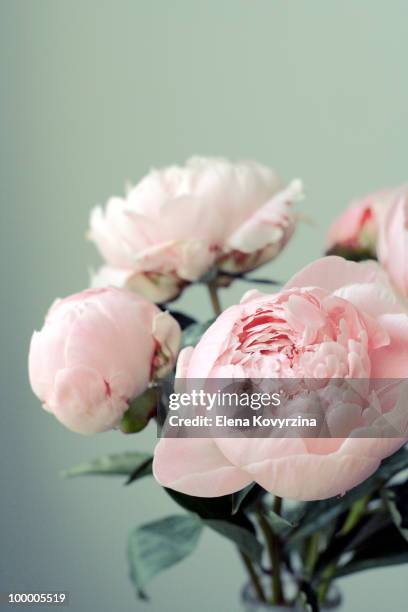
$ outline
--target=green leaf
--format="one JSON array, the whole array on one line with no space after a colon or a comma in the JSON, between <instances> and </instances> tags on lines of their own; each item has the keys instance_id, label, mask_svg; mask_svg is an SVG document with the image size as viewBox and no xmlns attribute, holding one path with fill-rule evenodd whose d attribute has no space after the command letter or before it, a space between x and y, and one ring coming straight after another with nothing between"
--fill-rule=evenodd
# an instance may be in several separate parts
<instances>
[{"instance_id":1,"label":"green leaf","mask_svg":"<svg viewBox=\"0 0 408 612\"><path fill-rule=\"evenodd\" d=\"M268 278L260 278L248 276L246 273L240 272L230 272L222 271L218 276L217 281L220 286L227 286L234 280L240 280L244 282L251 283L267 284L269 285L282 286L285 284L283 282L275 280Z\"/></svg>"},{"instance_id":2,"label":"green leaf","mask_svg":"<svg viewBox=\"0 0 408 612\"><path fill-rule=\"evenodd\" d=\"M404 502L406 502L405 496L398 496L399 487L394 489L384 489L382 492L382 497L385 503L391 517L395 525L404 539L408 542L408 529L405 525L404 520L404 512L406 509Z\"/></svg>"},{"instance_id":3,"label":"green leaf","mask_svg":"<svg viewBox=\"0 0 408 612\"><path fill-rule=\"evenodd\" d=\"M179 562L193 552L197 545L203 526L199 518L192 514L184 516L170 516L160 520L146 524L133 530L129 537L128 550L128 557L130 569L130 575L139 596L144 597L143 588L157 574Z\"/></svg>"},{"instance_id":4,"label":"green leaf","mask_svg":"<svg viewBox=\"0 0 408 612\"><path fill-rule=\"evenodd\" d=\"M123 452L125 453L113 454L99 458L89 462L78 465L68 469L62 473L62 477L72 477L92 475L108 475L130 476L145 464L145 469L139 473L138 478L151 474L151 464L152 458L150 454L141 452ZM150 466L146 463L150 460Z\"/></svg>"},{"instance_id":5,"label":"green leaf","mask_svg":"<svg viewBox=\"0 0 408 612\"><path fill-rule=\"evenodd\" d=\"M335 576L336 578L371 569L376 569L380 567L386 567L408 563L408 551L402 551L393 555L368 559L363 559L347 564L336 572Z\"/></svg>"},{"instance_id":6,"label":"green leaf","mask_svg":"<svg viewBox=\"0 0 408 612\"><path fill-rule=\"evenodd\" d=\"M141 395L132 400L129 404L129 408L124 414L120 423L120 428L122 432L127 434L136 433L144 429L156 412L160 397L160 392L158 388L154 387L148 389Z\"/></svg>"},{"instance_id":7,"label":"green leaf","mask_svg":"<svg viewBox=\"0 0 408 612\"><path fill-rule=\"evenodd\" d=\"M407 543L402 537L394 525L385 528L367 540L358 548L350 561L339 567L336 572L335 576L338 577L365 570L406 563L408 562L408 547Z\"/></svg>"},{"instance_id":8,"label":"green leaf","mask_svg":"<svg viewBox=\"0 0 408 612\"><path fill-rule=\"evenodd\" d=\"M376 258L371 248L368 247L352 248L341 245L336 245L328 251L327 251L326 255L334 255L339 256L351 261L359 262Z\"/></svg>"},{"instance_id":9,"label":"green leaf","mask_svg":"<svg viewBox=\"0 0 408 612\"><path fill-rule=\"evenodd\" d=\"M179 505L188 511L196 513L202 518L228 518L232 513L232 495L228 495L210 498L194 496L189 495L167 488L165 488L166 493Z\"/></svg>"},{"instance_id":10,"label":"green leaf","mask_svg":"<svg viewBox=\"0 0 408 612\"><path fill-rule=\"evenodd\" d=\"M189 326L198 322L195 319L184 313L167 308L165 308L165 310L179 323L181 330L185 329Z\"/></svg>"},{"instance_id":11,"label":"green leaf","mask_svg":"<svg viewBox=\"0 0 408 612\"><path fill-rule=\"evenodd\" d=\"M359 549L368 542L367 541L377 537L381 538L381 532L386 528L390 527L391 523L389 516L385 513L381 511L377 511L371 515L369 514L361 519L350 532L345 535L341 536L338 535L336 539L341 544L341 540L345 541L346 545L342 552L351 552Z\"/></svg>"},{"instance_id":12,"label":"green leaf","mask_svg":"<svg viewBox=\"0 0 408 612\"><path fill-rule=\"evenodd\" d=\"M140 464L130 475L125 484L128 485L137 480L143 477L148 475L152 475L153 457L148 457L145 461Z\"/></svg>"},{"instance_id":13,"label":"green leaf","mask_svg":"<svg viewBox=\"0 0 408 612\"><path fill-rule=\"evenodd\" d=\"M258 564L261 560L263 547L254 534L244 528L229 521L213 519L208 519L203 521L207 526L230 540L243 552L252 560Z\"/></svg>"},{"instance_id":14,"label":"green leaf","mask_svg":"<svg viewBox=\"0 0 408 612\"><path fill-rule=\"evenodd\" d=\"M320 556L315 573L324 575L326 568L337 565L335 576L341 576L364 570L381 566L393 565L408 562L408 545L392 521L389 513L380 507L376 512L362 517L361 521L348 532L337 536Z\"/></svg>"},{"instance_id":15,"label":"green leaf","mask_svg":"<svg viewBox=\"0 0 408 612\"><path fill-rule=\"evenodd\" d=\"M188 326L182 333L181 348L188 346L194 346L198 343L202 336L215 320L216 319L212 318L204 323L196 323Z\"/></svg>"},{"instance_id":16,"label":"green leaf","mask_svg":"<svg viewBox=\"0 0 408 612\"><path fill-rule=\"evenodd\" d=\"M313 533L324 528L331 523L341 514L345 512L358 500L367 495L371 495L381 487L396 474L408 466L408 452L404 447L390 457L384 460L375 474L365 481L342 496L321 501L307 503L306 510L298 529L295 530L291 538L291 542L296 542Z\"/></svg>"},{"instance_id":17,"label":"green leaf","mask_svg":"<svg viewBox=\"0 0 408 612\"><path fill-rule=\"evenodd\" d=\"M232 494L232 514L236 514L240 508L240 507L244 500L248 495L254 487L255 483L256 482L253 482L243 489Z\"/></svg>"},{"instance_id":18,"label":"green leaf","mask_svg":"<svg viewBox=\"0 0 408 612\"><path fill-rule=\"evenodd\" d=\"M277 535L285 537L289 532L293 529L294 525L283 517L272 511L270 511L265 514L266 521L267 520L271 527L273 532Z\"/></svg>"},{"instance_id":19,"label":"green leaf","mask_svg":"<svg viewBox=\"0 0 408 612\"><path fill-rule=\"evenodd\" d=\"M387 528L392 524L388 514L381 512L376 512L371 515L363 516L360 520L351 530L346 533L337 533L329 542L326 548L319 556L314 571L316 575L324 575L327 568L334 564L338 565L340 560L345 553L350 553L354 554L374 538L382 539L382 531Z\"/></svg>"},{"instance_id":20,"label":"green leaf","mask_svg":"<svg viewBox=\"0 0 408 612\"><path fill-rule=\"evenodd\" d=\"M408 468L408 447L403 447L395 453L383 461L377 471L369 480L375 480L377 486L379 481L380 483L385 482L402 470Z\"/></svg>"},{"instance_id":21,"label":"green leaf","mask_svg":"<svg viewBox=\"0 0 408 612\"><path fill-rule=\"evenodd\" d=\"M233 493L232 496L233 514L237 512L242 512L247 514L253 512L263 498L269 495L265 489L255 482L249 485L243 490L241 492ZM235 509L238 499L235 497L244 491L246 491L246 495L241 496L240 503L238 509Z\"/></svg>"},{"instance_id":22,"label":"green leaf","mask_svg":"<svg viewBox=\"0 0 408 612\"><path fill-rule=\"evenodd\" d=\"M192 496L169 489L165 488L166 493L180 506L186 510L197 514L203 519L216 519L226 521L242 527L255 535L255 529L250 519L242 511L232 514L233 500L233 495L228 495L211 498Z\"/></svg>"},{"instance_id":23,"label":"green leaf","mask_svg":"<svg viewBox=\"0 0 408 612\"><path fill-rule=\"evenodd\" d=\"M228 495L212 498L203 498L194 496L190 496L170 489L165 489L168 494L178 505L191 512L198 514L205 524L227 537L244 550L251 559L258 560L260 543L256 540L256 530L250 518L242 511L242 506L234 515L232 512L234 495Z\"/></svg>"}]
</instances>

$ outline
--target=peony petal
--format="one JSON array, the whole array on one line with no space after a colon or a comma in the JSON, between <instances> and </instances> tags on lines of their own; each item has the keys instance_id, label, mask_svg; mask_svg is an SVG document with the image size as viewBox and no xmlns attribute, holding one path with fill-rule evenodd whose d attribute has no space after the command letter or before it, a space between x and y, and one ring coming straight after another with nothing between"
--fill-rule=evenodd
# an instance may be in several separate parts
<instances>
[{"instance_id":1,"label":"peony petal","mask_svg":"<svg viewBox=\"0 0 408 612\"><path fill-rule=\"evenodd\" d=\"M379 259L387 271L393 283L401 294L406 297L408 296L408 186L403 187L395 190L393 201L386 214L384 222L380 228L380 236L378 250Z\"/></svg>"},{"instance_id":2,"label":"peony petal","mask_svg":"<svg viewBox=\"0 0 408 612\"><path fill-rule=\"evenodd\" d=\"M56 316L53 311L63 300L56 300L48 313L44 326L40 332L34 332L31 340L28 360L30 384L35 394L45 403L53 388L56 372L65 366L64 349L65 351L66 338L69 332L73 318L70 312L64 312L62 316Z\"/></svg>"},{"instance_id":3,"label":"peony petal","mask_svg":"<svg viewBox=\"0 0 408 612\"><path fill-rule=\"evenodd\" d=\"M214 439L217 445L227 459L234 465L243 469L247 469L248 465L269 459L279 459L299 455L303 456L306 452L306 447L304 441L300 438L282 438L220 438Z\"/></svg>"},{"instance_id":4,"label":"peony petal","mask_svg":"<svg viewBox=\"0 0 408 612\"><path fill-rule=\"evenodd\" d=\"M176 378L186 378L187 376L189 365L194 349L191 345L181 350L178 356L176 367Z\"/></svg>"},{"instance_id":5,"label":"peony petal","mask_svg":"<svg viewBox=\"0 0 408 612\"><path fill-rule=\"evenodd\" d=\"M165 363L156 374L160 377L165 376L173 367L180 344L181 336L181 331L178 322L167 312L161 312L154 317L152 327L152 335L160 348L160 352L164 358Z\"/></svg>"},{"instance_id":6,"label":"peony petal","mask_svg":"<svg viewBox=\"0 0 408 612\"><path fill-rule=\"evenodd\" d=\"M313 262L294 275L283 288L287 289L305 287L318 287L333 292L346 285L361 283L374 283L379 282L384 284L385 275L377 263L369 261L370 262L355 263L336 256L328 256L320 259Z\"/></svg>"},{"instance_id":7,"label":"peony petal","mask_svg":"<svg viewBox=\"0 0 408 612\"><path fill-rule=\"evenodd\" d=\"M150 380L150 371L154 345L150 330L146 325L146 320L151 322L156 312L155 307L132 294L111 289L109 293L105 294L103 302L97 298L85 299L80 305L77 318L73 323L66 339L65 352L65 363L67 367L87 366L94 369L109 383L121 373L127 373L122 391L123 396L129 399L143 392ZM144 358L140 359L139 352L143 352ZM134 343L138 339L137 351Z\"/></svg>"},{"instance_id":8,"label":"peony petal","mask_svg":"<svg viewBox=\"0 0 408 612\"><path fill-rule=\"evenodd\" d=\"M91 279L91 287L95 288L112 287L116 287L121 288L126 287L127 282L133 273L131 269L116 268L112 266L101 266L96 273L93 273Z\"/></svg>"},{"instance_id":9,"label":"peony petal","mask_svg":"<svg viewBox=\"0 0 408 612\"><path fill-rule=\"evenodd\" d=\"M105 382L98 372L90 368L84 367L75 367L61 370L57 373L54 392L48 403L48 407L60 422L73 431L83 434L91 434L111 429L117 425L127 408L127 403L122 398L108 394Z\"/></svg>"},{"instance_id":10,"label":"peony petal","mask_svg":"<svg viewBox=\"0 0 408 612\"><path fill-rule=\"evenodd\" d=\"M254 289L252 289L245 292L240 301L240 304L244 304L261 299L266 298L268 294L266 294Z\"/></svg>"},{"instance_id":11,"label":"peony petal","mask_svg":"<svg viewBox=\"0 0 408 612\"><path fill-rule=\"evenodd\" d=\"M377 321L389 335L390 339L390 343L374 352L372 356L372 370L371 374L372 378L408 378L408 316L405 314L384 314L378 317Z\"/></svg>"},{"instance_id":12,"label":"peony petal","mask_svg":"<svg viewBox=\"0 0 408 612\"><path fill-rule=\"evenodd\" d=\"M371 457L334 453L327 455L299 455L287 457L280 459L269 459L249 465L246 469L256 482L274 495L294 500L309 501L329 498L343 494L373 474L380 464L380 460L375 457Z\"/></svg>"},{"instance_id":13,"label":"peony petal","mask_svg":"<svg viewBox=\"0 0 408 612\"><path fill-rule=\"evenodd\" d=\"M209 497L215 497L232 493L241 489L252 482L252 478L245 472L231 465L216 446L213 440L205 438L184 439L162 438L155 449L153 467L154 476L161 485L189 495Z\"/></svg>"},{"instance_id":14,"label":"peony petal","mask_svg":"<svg viewBox=\"0 0 408 612\"><path fill-rule=\"evenodd\" d=\"M232 306L223 312L203 335L196 347L191 358L187 374L189 378L194 378L198 379L205 378L210 375L217 377L217 372L210 373L213 367L215 362L228 342L229 336L235 323L237 316L241 310L239 306Z\"/></svg>"},{"instance_id":15,"label":"peony petal","mask_svg":"<svg viewBox=\"0 0 408 612\"><path fill-rule=\"evenodd\" d=\"M395 295L388 285L376 283L359 283L357 284L352 284L341 287L334 292L335 295L344 299L355 305L356 307L374 317L388 313L399 313L403 311L402 307L397 300Z\"/></svg>"},{"instance_id":16,"label":"peony petal","mask_svg":"<svg viewBox=\"0 0 408 612\"><path fill-rule=\"evenodd\" d=\"M295 216L291 208L291 203L301 197L302 193L302 186L301 182L297 180L292 182L286 189L280 192L262 206L238 228L234 232L227 241L227 246L232 249L245 253L251 253L258 250L264 249L268 245L277 243L282 246L292 234L295 226L296 220Z\"/></svg>"}]
</instances>

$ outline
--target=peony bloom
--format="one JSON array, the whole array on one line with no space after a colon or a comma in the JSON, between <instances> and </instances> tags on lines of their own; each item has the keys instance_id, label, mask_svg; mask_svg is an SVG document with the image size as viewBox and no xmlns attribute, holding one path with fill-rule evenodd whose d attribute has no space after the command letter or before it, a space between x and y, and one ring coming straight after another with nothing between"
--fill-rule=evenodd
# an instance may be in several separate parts
<instances>
[{"instance_id":1,"label":"peony bloom","mask_svg":"<svg viewBox=\"0 0 408 612\"><path fill-rule=\"evenodd\" d=\"M389 189L369 195L362 199L353 201L349 206L333 223L329 229L327 236L327 253L343 255L351 259L359 259L376 258L379 229L392 197L394 190Z\"/></svg>"},{"instance_id":2,"label":"peony bloom","mask_svg":"<svg viewBox=\"0 0 408 612\"><path fill-rule=\"evenodd\" d=\"M385 216L383 224L381 225L378 249L378 256L381 263L386 270L392 282L396 288L404 297L408 298L408 185L395 190L393 198Z\"/></svg>"},{"instance_id":3,"label":"peony bloom","mask_svg":"<svg viewBox=\"0 0 408 612\"><path fill-rule=\"evenodd\" d=\"M402 309L389 289L378 264L371 262L357 264L338 257L327 257L316 261L295 275L279 293L270 295L252 291L246 294L240 304L227 309L206 332L195 348L189 347L182 351L179 358L177 377L190 379L226 378L231 379L362 379L362 388L371 379L408 378L408 316ZM358 437L358 432L370 424L380 427L384 420L384 405L377 406L379 413L371 410L363 414L359 405L349 404L350 419L332 410L327 419L329 428L342 418L344 431L341 438L329 435L324 438L198 438L188 439L162 438L155 450L154 475L162 485L193 495L213 497L234 492L254 481L275 495L300 500L322 499L344 493L371 475L386 456L396 451L406 441L400 437ZM385 393L387 417L404 420L406 413L404 397Z\"/></svg>"},{"instance_id":4,"label":"peony bloom","mask_svg":"<svg viewBox=\"0 0 408 612\"><path fill-rule=\"evenodd\" d=\"M186 284L198 280L215 266L221 271L235 273L248 271L274 258L292 236L296 220L291 203L301 195L300 181L294 181L286 190L281 190L280 182L273 170L253 162L231 163L223 159L192 158L182 167L173 166L160 170L154 170L131 189L125 198L110 198L105 209L98 207L91 212L89 237L97 246L106 263L93 279L93 286L111 285L130 288L157 302L164 302L175 298Z\"/></svg>"},{"instance_id":5,"label":"peony bloom","mask_svg":"<svg viewBox=\"0 0 408 612\"><path fill-rule=\"evenodd\" d=\"M165 375L174 364L180 338L180 330L177 322L167 313L161 312L158 308L141 297L123 290L110 288L85 291L55 302L47 314L43 328L32 336L29 355L29 374L31 386L46 410L52 413L68 428L79 433L88 434L104 431L117 426L128 407L128 402L143 393L156 378Z\"/></svg>"}]
</instances>

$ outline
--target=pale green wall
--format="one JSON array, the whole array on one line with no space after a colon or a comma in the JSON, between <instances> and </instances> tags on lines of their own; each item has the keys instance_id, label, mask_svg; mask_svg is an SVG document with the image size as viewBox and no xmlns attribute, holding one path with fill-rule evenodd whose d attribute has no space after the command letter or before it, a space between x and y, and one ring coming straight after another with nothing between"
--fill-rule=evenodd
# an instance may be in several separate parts
<instances>
[{"instance_id":1,"label":"pale green wall","mask_svg":"<svg viewBox=\"0 0 408 612\"><path fill-rule=\"evenodd\" d=\"M2 312L2 421L0 449L2 470L0 589L70 589L74 611L126 612L133 609L152 611L237 611L236 592L244 574L230 545L207 533L196 556L154 581L150 606L135 603L127 578L124 550L127 531L141 520L178 510L151 481L126 489L117 481L96 480L61 482L57 471L78 461L136 445L147 450L152 445L153 431L132 439L112 433L88 439L71 434L43 412L27 386L26 357L29 336L53 299L87 286L87 267L99 261L85 237L89 207L122 190L126 179L136 180L151 166L180 161L192 153L223 154L232 158L251 157L275 166L285 178L303 177L309 197L300 205L315 225L301 227L295 240L270 272L281 280L321 253L325 226L352 196L407 180L408 79L406 66L408 5L404 0L317 0L306 2L291 0L0 0L0 75L1 101L0 128ZM399 612L405 609L407 569L372 572L342 583L347 596L346 611ZM183 301L204 317L208 311L199 289L188 293ZM228 301L238 297L244 286L238 286Z\"/></svg>"}]
</instances>

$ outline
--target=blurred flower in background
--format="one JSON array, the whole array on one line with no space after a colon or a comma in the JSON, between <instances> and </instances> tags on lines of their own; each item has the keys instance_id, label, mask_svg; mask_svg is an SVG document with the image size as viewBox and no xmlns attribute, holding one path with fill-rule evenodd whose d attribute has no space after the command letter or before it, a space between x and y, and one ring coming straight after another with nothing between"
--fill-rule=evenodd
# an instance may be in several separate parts
<instances>
[{"instance_id":1,"label":"blurred flower in background","mask_svg":"<svg viewBox=\"0 0 408 612\"><path fill-rule=\"evenodd\" d=\"M338 255L356 261L377 257L377 244L380 226L395 190L383 190L354 201L347 208L333 223L329 229L327 236L327 254Z\"/></svg>"},{"instance_id":2,"label":"blurred flower in background","mask_svg":"<svg viewBox=\"0 0 408 612\"><path fill-rule=\"evenodd\" d=\"M349 206L334 222L329 229L326 241L327 249L326 254L336 254L350 260L357 261L368 259L378 259L381 264L388 274L390 282L401 296L408 297L408 185L383 190L367 196L360 200L353 201Z\"/></svg>"},{"instance_id":3,"label":"blurred flower in background","mask_svg":"<svg viewBox=\"0 0 408 612\"><path fill-rule=\"evenodd\" d=\"M388 208L380 229L378 248L378 258L386 270L389 276L391 281L399 293L406 298L408 297L408 184L398 189L394 190L392 200Z\"/></svg>"}]
</instances>

